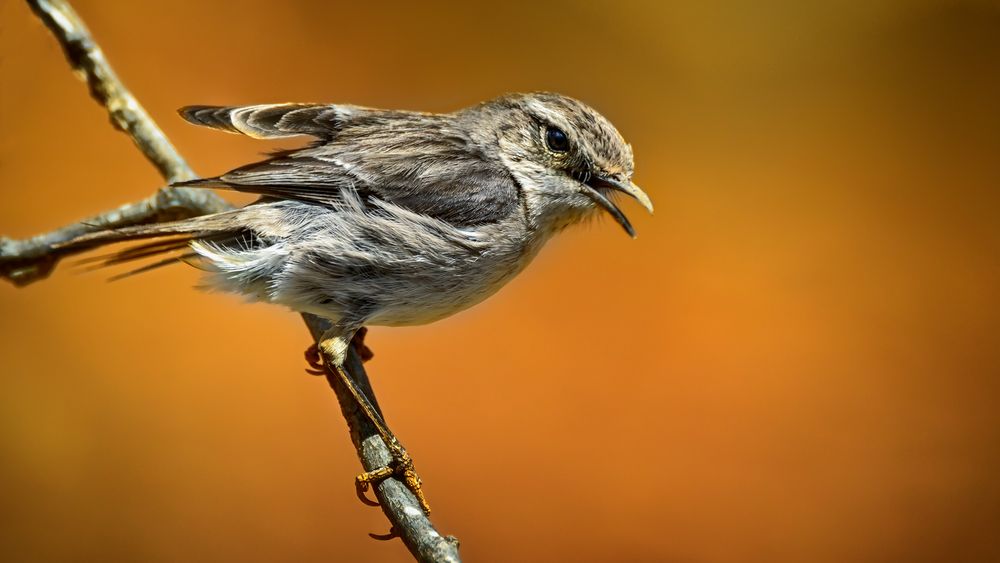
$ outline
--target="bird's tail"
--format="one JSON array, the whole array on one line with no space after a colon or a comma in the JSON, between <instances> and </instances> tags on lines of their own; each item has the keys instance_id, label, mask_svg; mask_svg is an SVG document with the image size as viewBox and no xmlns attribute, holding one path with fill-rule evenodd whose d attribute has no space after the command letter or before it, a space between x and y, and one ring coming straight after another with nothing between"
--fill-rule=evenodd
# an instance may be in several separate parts
<instances>
[{"instance_id":1,"label":"bird's tail","mask_svg":"<svg viewBox=\"0 0 1000 563\"><path fill-rule=\"evenodd\" d=\"M243 228L237 221L238 210L175 221L133 226L90 232L55 246L54 250L64 255L89 251L117 243L147 240L143 243L129 246L124 249L107 254L80 259L76 264L91 270L148 259L159 258L155 261L111 278L115 280L178 262L193 263L198 256L190 248L190 244L196 240L223 244L238 237Z\"/></svg>"}]
</instances>

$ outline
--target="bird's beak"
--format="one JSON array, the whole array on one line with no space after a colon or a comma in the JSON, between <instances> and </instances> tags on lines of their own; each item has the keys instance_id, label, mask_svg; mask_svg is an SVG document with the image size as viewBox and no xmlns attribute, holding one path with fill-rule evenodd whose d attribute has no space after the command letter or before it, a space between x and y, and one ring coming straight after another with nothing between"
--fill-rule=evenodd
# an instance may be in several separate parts
<instances>
[{"instance_id":1,"label":"bird's beak","mask_svg":"<svg viewBox=\"0 0 1000 563\"><path fill-rule=\"evenodd\" d=\"M632 182L625 183L606 176L594 175L584 185L584 192L593 199L596 204L610 213L614 218L632 238L636 237L635 231L626 217L618 207L595 188L606 188L622 192L637 200L644 208L653 214L653 205L648 195Z\"/></svg>"}]
</instances>

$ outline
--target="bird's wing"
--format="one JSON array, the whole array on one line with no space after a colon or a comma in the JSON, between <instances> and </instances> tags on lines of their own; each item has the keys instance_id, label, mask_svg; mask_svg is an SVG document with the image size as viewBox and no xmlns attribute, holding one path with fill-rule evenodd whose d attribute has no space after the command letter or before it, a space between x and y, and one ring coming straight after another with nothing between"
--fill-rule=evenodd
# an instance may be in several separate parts
<instances>
[{"instance_id":1,"label":"bird's wing","mask_svg":"<svg viewBox=\"0 0 1000 563\"><path fill-rule=\"evenodd\" d=\"M346 105L297 104L288 103L244 106L187 106L179 110L180 115L190 123L231 133L242 134L255 138L281 138L302 135L308 135L323 139L331 139L359 108Z\"/></svg>"},{"instance_id":2,"label":"bird's wing","mask_svg":"<svg viewBox=\"0 0 1000 563\"><path fill-rule=\"evenodd\" d=\"M491 223L507 216L518 207L518 189L515 181L503 165L483 155L447 116L398 112L382 112L353 108L349 118L337 113L334 106L324 106L337 121L329 126L328 136L305 148L280 152L267 160L241 167L216 177L179 183L183 186L229 189L279 198L331 204L340 200L343 189L354 189L364 198L377 198L425 215L463 226ZM263 131L297 131L305 131L287 118L305 110L291 110L276 118L276 110L231 109L201 110L199 121L224 129L231 127L242 133L253 128L257 136L266 136ZM320 112L308 120L313 131L322 126Z\"/></svg>"}]
</instances>

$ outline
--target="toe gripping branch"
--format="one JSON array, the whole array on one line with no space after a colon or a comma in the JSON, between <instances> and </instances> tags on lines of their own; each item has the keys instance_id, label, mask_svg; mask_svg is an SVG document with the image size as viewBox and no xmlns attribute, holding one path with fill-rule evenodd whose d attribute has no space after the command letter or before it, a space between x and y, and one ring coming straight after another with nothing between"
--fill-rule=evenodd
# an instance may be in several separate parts
<instances>
[{"instance_id":1,"label":"toe gripping branch","mask_svg":"<svg viewBox=\"0 0 1000 563\"><path fill-rule=\"evenodd\" d=\"M310 367L305 370L307 374L318 376L323 376L326 372L317 343L312 343L306 350L304 354L306 362ZM352 340L352 344L362 363L366 363L374 357L374 352L365 344L365 337L368 331L367 327L361 327L355 334Z\"/></svg>"},{"instance_id":2,"label":"toe gripping branch","mask_svg":"<svg viewBox=\"0 0 1000 563\"><path fill-rule=\"evenodd\" d=\"M379 506L378 502L371 500L367 495L367 491L373 486L390 477L396 477L403 481L407 487L414 495L426 514L430 514L430 508L422 489L422 482L414 467L413 459L397 440L392 439L390 444L387 444L392 455L392 460L388 466L363 473L357 476L355 482L357 495L362 502L371 506Z\"/></svg>"},{"instance_id":3,"label":"toe gripping branch","mask_svg":"<svg viewBox=\"0 0 1000 563\"><path fill-rule=\"evenodd\" d=\"M369 412L372 407L358 404L376 426L393 459L387 466L368 471L357 476L355 482L357 497L365 504L371 506L381 506L378 502L368 497L367 492L373 486L390 477L395 477L401 480L414 495L425 513L430 514L430 508L422 489L422 482L415 470L413 460L406 450L385 426L377 412ZM323 361L323 356L317 344L313 343L305 352L305 359L311 368L305 371L310 374L319 376L327 374L327 367ZM352 345L363 363L374 357L372 351L364 344L367 328L362 328L357 331L352 340ZM371 535L377 539L389 539L396 537L391 530L388 535Z\"/></svg>"}]
</instances>

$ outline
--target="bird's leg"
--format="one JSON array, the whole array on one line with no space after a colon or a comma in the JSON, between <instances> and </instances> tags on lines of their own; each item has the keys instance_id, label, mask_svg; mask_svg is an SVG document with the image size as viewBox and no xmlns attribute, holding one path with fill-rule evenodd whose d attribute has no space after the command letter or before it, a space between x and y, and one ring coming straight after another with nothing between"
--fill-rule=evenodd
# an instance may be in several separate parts
<instances>
[{"instance_id":1,"label":"bird's leg","mask_svg":"<svg viewBox=\"0 0 1000 563\"><path fill-rule=\"evenodd\" d=\"M389 450L392 460L388 466L363 473L357 476L356 481L360 491L364 492L372 485L392 476L401 478L420 503L426 514L431 511L422 490L421 481L415 470L412 459L395 436L388 428L380 414L356 385L345 369L347 354L352 341L353 331L346 332L341 328L333 328L323 335L318 345L318 349L327 369L337 375L367 419L371 422Z\"/></svg>"},{"instance_id":2,"label":"bird's leg","mask_svg":"<svg viewBox=\"0 0 1000 563\"><path fill-rule=\"evenodd\" d=\"M304 352L304 356L307 363L310 367L305 372L312 375L320 376L325 374L325 369L323 365L318 346L316 343L312 343ZM365 338L367 331L367 327L361 327L355 334L352 340L352 344L362 363L366 363L374 357L372 350L365 344Z\"/></svg>"}]
</instances>

